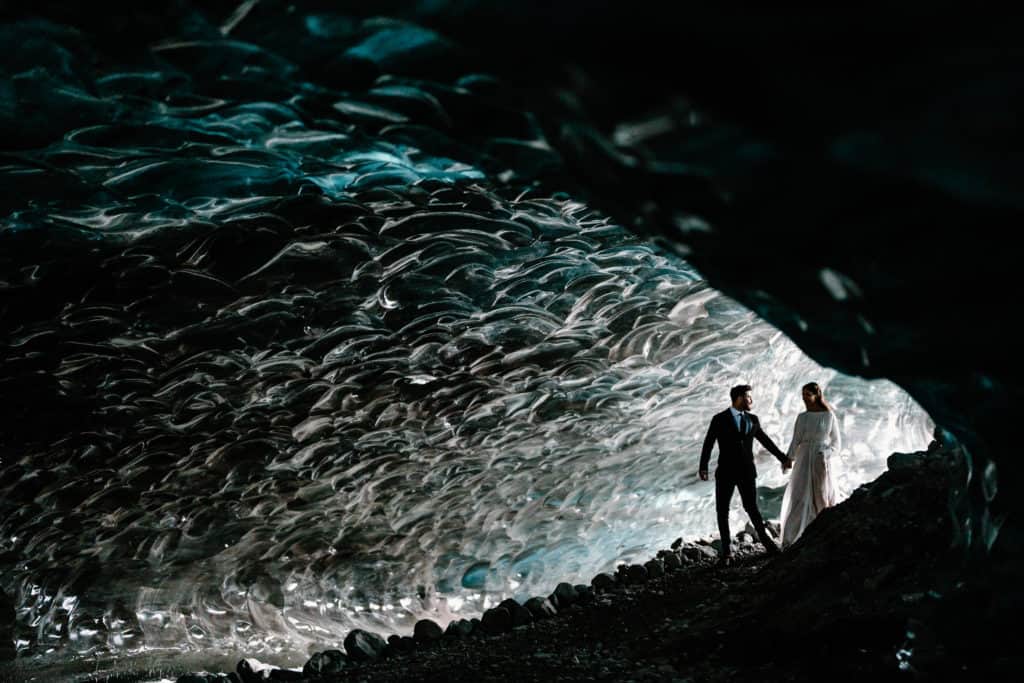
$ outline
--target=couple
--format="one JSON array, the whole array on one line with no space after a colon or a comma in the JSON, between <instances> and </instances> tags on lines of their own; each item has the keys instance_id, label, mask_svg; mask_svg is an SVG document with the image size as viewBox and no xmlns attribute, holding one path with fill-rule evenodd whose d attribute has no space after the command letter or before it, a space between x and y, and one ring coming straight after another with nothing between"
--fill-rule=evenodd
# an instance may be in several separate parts
<instances>
[{"instance_id":1,"label":"couple","mask_svg":"<svg viewBox=\"0 0 1024 683\"><path fill-rule=\"evenodd\" d=\"M770 555L780 553L779 548L767 534L765 523L756 505L755 468L753 458L753 438L757 440L782 462L783 473L793 467L791 479L783 498L781 521L782 547L786 548L794 542L821 510L834 504L835 498L829 471L829 458L840 450L841 439L837 420L817 383L808 383L802 389L802 397L807 410L797 417L792 440L787 453L783 453L761 429L758 418L749 411L753 404L752 387L747 385L734 386L730 392L732 407L714 416L703 445L699 468L700 480L708 481L708 462L715 440L719 447L718 466L715 473L716 508L721 540L721 566L731 563L731 540L728 521L729 507L734 488L738 488L744 509L748 514L759 538Z\"/></svg>"}]
</instances>

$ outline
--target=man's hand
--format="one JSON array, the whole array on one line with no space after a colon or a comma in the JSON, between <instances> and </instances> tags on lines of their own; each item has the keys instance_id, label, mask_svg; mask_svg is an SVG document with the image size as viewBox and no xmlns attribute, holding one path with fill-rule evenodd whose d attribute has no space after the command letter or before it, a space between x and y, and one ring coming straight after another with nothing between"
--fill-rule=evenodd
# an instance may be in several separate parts
<instances>
[{"instance_id":1,"label":"man's hand","mask_svg":"<svg viewBox=\"0 0 1024 683\"><path fill-rule=\"evenodd\" d=\"M703 469L699 471L699 476L702 481L708 481L708 471Z\"/></svg>"},{"instance_id":2,"label":"man's hand","mask_svg":"<svg viewBox=\"0 0 1024 683\"><path fill-rule=\"evenodd\" d=\"M782 472L784 473L791 469L793 465L793 460L790 458L786 458L782 463Z\"/></svg>"}]
</instances>

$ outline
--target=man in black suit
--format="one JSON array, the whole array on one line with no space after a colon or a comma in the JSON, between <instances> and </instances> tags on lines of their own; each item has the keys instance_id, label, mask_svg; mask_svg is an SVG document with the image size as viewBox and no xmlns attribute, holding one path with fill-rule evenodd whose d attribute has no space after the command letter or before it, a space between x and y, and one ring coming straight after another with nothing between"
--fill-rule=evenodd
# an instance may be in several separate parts
<instances>
[{"instance_id":1,"label":"man in black suit","mask_svg":"<svg viewBox=\"0 0 1024 683\"><path fill-rule=\"evenodd\" d=\"M752 386L740 385L730 389L731 407L713 417L702 449L699 468L700 480L708 481L708 464L712 448L717 439L719 449L718 466L715 472L716 509L722 545L720 565L731 564L731 539L728 520L729 507L734 488L738 487L743 506L750 518L760 540L770 555L780 553L779 548L767 534L764 521L756 505L756 470L753 459L753 439L755 438L782 463L784 472L792 466L792 460L774 444L762 430L757 416L748 412L754 403L751 394Z\"/></svg>"}]
</instances>

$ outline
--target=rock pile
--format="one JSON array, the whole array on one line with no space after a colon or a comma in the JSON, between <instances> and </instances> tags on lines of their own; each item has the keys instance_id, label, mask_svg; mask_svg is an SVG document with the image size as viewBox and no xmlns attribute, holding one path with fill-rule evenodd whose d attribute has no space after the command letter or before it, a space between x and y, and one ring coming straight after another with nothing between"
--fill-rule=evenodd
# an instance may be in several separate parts
<instances>
[{"instance_id":1,"label":"rock pile","mask_svg":"<svg viewBox=\"0 0 1024 683\"><path fill-rule=\"evenodd\" d=\"M847 501L821 514L795 545L777 558L767 558L749 532L738 534L732 568L716 568L717 553L713 541L676 542L646 562L619 566L614 573L597 574L588 586L560 583L549 596L535 596L521 604L511 598L487 610L480 618L456 620L445 628L427 619L416 624L412 636L383 637L355 630L345 639L344 648L315 653L301 672L281 670L248 671L243 661L232 675L202 678L182 677L178 683L282 681L508 680L525 681L653 680L797 680L839 672L858 680L899 675L899 669L932 667L928 671L987 671L982 664L949 661L949 651L907 643L908 632L929 633L923 625L939 594L945 575L956 573L960 558L950 551L951 528L947 512L950 483L962 475L956 456L937 449L892 457L888 473L855 492Z\"/></svg>"}]
</instances>

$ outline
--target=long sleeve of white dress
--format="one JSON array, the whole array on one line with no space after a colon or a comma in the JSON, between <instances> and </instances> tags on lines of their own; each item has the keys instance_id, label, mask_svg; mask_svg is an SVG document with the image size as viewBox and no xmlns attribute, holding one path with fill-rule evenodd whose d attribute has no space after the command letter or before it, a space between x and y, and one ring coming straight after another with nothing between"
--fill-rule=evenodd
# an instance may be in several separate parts
<instances>
[{"instance_id":1,"label":"long sleeve of white dress","mask_svg":"<svg viewBox=\"0 0 1024 683\"><path fill-rule=\"evenodd\" d=\"M826 459L830 459L841 452L842 442L838 419L835 414L830 412L831 417L828 438L828 447L824 453Z\"/></svg>"},{"instance_id":2,"label":"long sleeve of white dress","mask_svg":"<svg viewBox=\"0 0 1024 683\"><path fill-rule=\"evenodd\" d=\"M797 418L794 423L793 434L788 448L786 454L788 458L793 459L795 455L795 451L800 439L802 414L797 416Z\"/></svg>"}]
</instances>

